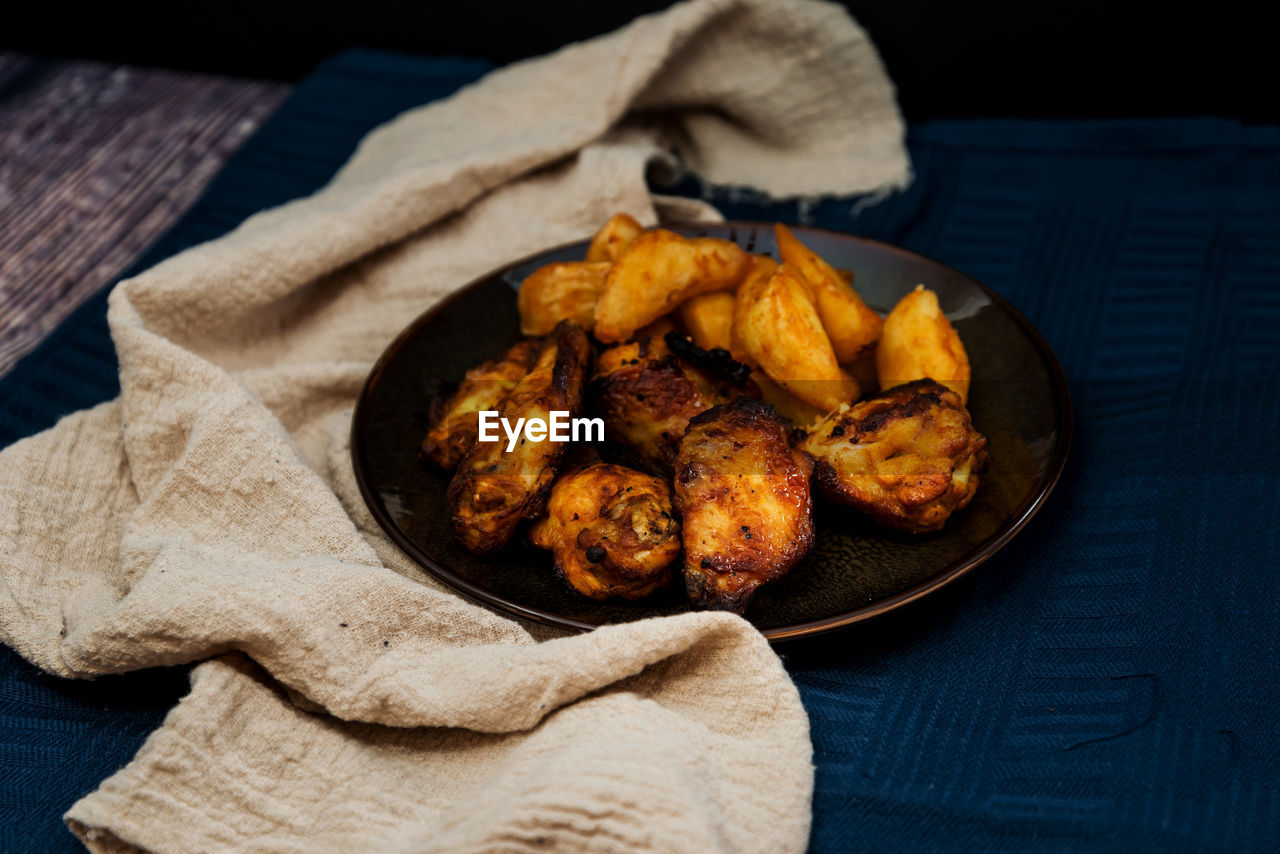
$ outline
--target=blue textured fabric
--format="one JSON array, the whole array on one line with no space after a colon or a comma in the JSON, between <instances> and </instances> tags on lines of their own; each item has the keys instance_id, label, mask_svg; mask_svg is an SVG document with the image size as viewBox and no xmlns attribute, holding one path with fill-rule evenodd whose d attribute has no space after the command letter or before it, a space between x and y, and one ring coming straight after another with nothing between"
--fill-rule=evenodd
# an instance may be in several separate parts
<instances>
[{"instance_id":1,"label":"blue textured fabric","mask_svg":"<svg viewBox=\"0 0 1280 854\"><path fill-rule=\"evenodd\" d=\"M876 204L850 199L777 204L744 192L707 194L730 217L786 220L857 232L907 246L970 272L1007 297L1041 329L1064 365L1076 399L1076 443L1067 473L1048 505L1006 550L960 583L873 623L781 648L811 717L817 776L812 844L814 851L1280 851L1280 670L1280 588L1274 508L1280 495L1280 332L1280 130L1207 120L1086 122L945 121L912 128L909 142L918 179L909 191ZM183 690L182 669L77 684L45 677L5 649L0 652L0 850L76 850L58 817L63 809L128 759ZM485 70L483 65L363 53L343 56L320 69L226 168L205 198L140 265L217 235L257 209L315 189L333 172L365 129L406 107L442 95ZM46 426L59 415L116 394L114 362L99 299L80 312L0 385L0 445ZM702 192L692 179L676 190Z\"/></svg>"}]
</instances>

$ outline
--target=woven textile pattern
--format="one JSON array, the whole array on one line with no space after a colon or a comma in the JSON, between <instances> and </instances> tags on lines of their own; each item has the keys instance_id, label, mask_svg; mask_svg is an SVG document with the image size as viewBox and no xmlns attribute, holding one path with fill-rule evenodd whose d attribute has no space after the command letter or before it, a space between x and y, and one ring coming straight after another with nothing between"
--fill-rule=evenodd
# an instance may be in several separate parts
<instances>
[{"instance_id":1,"label":"woven textile pattern","mask_svg":"<svg viewBox=\"0 0 1280 854\"><path fill-rule=\"evenodd\" d=\"M104 287L175 221L199 194L231 152L275 109L289 87L285 84L77 61L56 61L0 52L0 222L6 223L0 241L0 376L83 300Z\"/></svg>"},{"instance_id":2,"label":"woven textile pattern","mask_svg":"<svg viewBox=\"0 0 1280 854\"><path fill-rule=\"evenodd\" d=\"M754 195L706 190L690 178L677 190L706 194L727 216L804 222L898 242L971 273L1012 301L1045 335L1066 368L1076 404L1076 442L1066 476L1046 508L1003 553L965 580L909 609L869 625L781 649L810 713L817 771L813 850L1030 851L1272 851L1280 847L1277 640L1280 611L1273 507L1280 491L1280 455L1274 441L1280 398L1280 130L1210 120L1142 122L946 122L914 127L909 138L917 179L910 190L877 204L851 199L774 203ZM128 759L184 689L183 672L142 673L83 685L44 677L5 649L0 660L0 851L76 851L60 812ZM485 71L483 64L357 53L332 61L305 82L233 159L183 221L148 253L139 267L223 232L254 211L312 191L327 179L371 126L410 106L442 96ZM0 443L5 444L118 392L102 297L93 299L0 383Z\"/></svg>"}]
</instances>

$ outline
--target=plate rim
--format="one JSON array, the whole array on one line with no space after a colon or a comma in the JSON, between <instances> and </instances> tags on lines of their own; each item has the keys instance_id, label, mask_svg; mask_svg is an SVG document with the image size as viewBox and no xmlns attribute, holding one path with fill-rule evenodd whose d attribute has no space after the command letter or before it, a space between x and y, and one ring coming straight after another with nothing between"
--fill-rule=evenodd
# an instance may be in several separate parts
<instances>
[{"instance_id":1,"label":"plate rim","mask_svg":"<svg viewBox=\"0 0 1280 854\"><path fill-rule=\"evenodd\" d=\"M1045 474L1032 493L979 549L930 578L894 595L838 615L767 629L756 627L768 641L777 642L812 636L869 620L902 607L944 587L973 571L1003 548L1039 512L1062 478L1074 439L1074 408L1065 372L1044 336L1011 302L973 276L927 255L876 239L820 227L788 225L797 232L819 233L871 246L882 251L923 260L969 280L1017 323L1047 366L1058 419L1059 438ZM440 582L491 609L519 618L575 631L590 631L607 624L594 624L524 605L488 591L453 573L418 546L394 521L373 491L361 452L371 391L392 357L409 338L466 293L506 271L528 263L541 256L556 253L587 242L580 239L544 249L496 267L455 290L417 316L397 334L378 357L362 385L353 410L350 432L350 453L354 474L363 502L384 533L417 564ZM712 228L773 228L773 222L745 220L661 224L666 230L685 231Z\"/></svg>"}]
</instances>

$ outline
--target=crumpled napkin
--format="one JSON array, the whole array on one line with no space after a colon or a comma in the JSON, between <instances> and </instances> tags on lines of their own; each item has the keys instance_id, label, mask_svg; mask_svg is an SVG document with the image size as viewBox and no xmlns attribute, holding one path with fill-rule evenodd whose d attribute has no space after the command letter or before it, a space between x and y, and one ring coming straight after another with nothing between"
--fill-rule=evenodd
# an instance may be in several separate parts
<instances>
[{"instance_id":1,"label":"crumpled napkin","mask_svg":"<svg viewBox=\"0 0 1280 854\"><path fill-rule=\"evenodd\" d=\"M121 368L121 398L72 416L0 453L0 638L50 673L78 678L200 659L190 691L131 763L70 809L68 824L93 851L480 851L521 850L800 851L807 842L812 775L807 719L794 687L763 637L735 615L696 612L564 637L493 614L438 586L388 542L363 505L353 479L347 438L352 405L371 363L405 323L443 295L504 262L586 235L618 209L653 225L664 212L683 218L716 216L702 203L653 198L644 183L645 165L673 152L712 183L749 185L772 194L879 191L905 186L910 173L891 84L865 35L839 6L807 1L693 0L588 42L495 72L447 100L405 114L371 134L330 184L315 195L258 215L222 239L191 249L114 288L108 313Z\"/></svg>"}]
</instances>

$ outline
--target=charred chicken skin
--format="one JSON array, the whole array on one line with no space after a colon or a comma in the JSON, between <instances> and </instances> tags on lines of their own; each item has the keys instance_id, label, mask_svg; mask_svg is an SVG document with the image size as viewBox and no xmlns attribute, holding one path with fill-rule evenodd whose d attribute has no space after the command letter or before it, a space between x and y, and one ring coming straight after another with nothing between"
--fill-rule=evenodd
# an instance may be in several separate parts
<instances>
[{"instance_id":1,"label":"charred chicken skin","mask_svg":"<svg viewBox=\"0 0 1280 854\"><path fill-rule=\"evenodd\" d=\"M914 534L939 530L954 511L967 506L978 488L978 475L987 465L987 440L973 428L970 416L956 392L929 378L897 386L854 405L837 409L815 425L798 446L816 459L815 487L827 499L856 507L886 526Z\"/></svg>"},{"instance_id":2,"label":"charred chicken skin","mask_svg":"<svg viewBox=\"0 0 1280 854\"><path fill-rule=\"evenodd\" d=\"M553 551L556 573L575 590L593 599L638 599L669 585L672 564L681 551L680 526L673 516L671 490L666 481L619 465L598 463L561 476L554 484L547 507L547 515L530 529L532 544Z\"/></svg>"},{"instance_id":3,"label":"charred chicken skin","mask_svg":"<svg viewBox=\"0 0 1280 854\"><path fill-rule=\"evenodd\" d=\"M732 359L726 350L703 350L673 331L663 336L642 337L609 349L600 355L590 397L593 414L603 417L611 439L631 448L645 468L660 474L670 474L681 439L691 418L718 404L727 402L742 394L759 394L748 378L749 370Z\"/></svg>"},{"instance_id":4,"label":"charred chicken skin","mask_svg":"<svg viewBox=\"0 0 1280 854\"><path fill-rule=\"evenodd\" d=\"M508 543L521 520L538 516L543 509L559 464L566 450L566 443L523 439L509 454L503 442L476 442L462 460L446 492L452 511L452 527L456 538L471 552L483 555ZM514 423L519 419L539 419L549 424L551 411L568 411L571 418L581 414L583 392L590 359L590 346L585 331L568 321L561 322L542 343L535 365L508 394L500 407L500 417Z\"/></svg>"},{"instance_id":5,"label":"charred chicken skin","mask_svg":"<svg viewBox=\"0 0 1280 854\"><path fill-rule=\"evenodd\" d=\"M495 410L506 396L529 371L537 358L542 345L540 339L527 339L518 343L501 355L469 371L451 396L438 395L432 402L429 429L422 445L423 455L442 468L453 469L476 442L478 431L478 413L482 410Z\"/></svg>"},{"instance_id":6,"label":"charred chicken skin","mask_svg":"<svg viewBox=\"0 0 1280 854\"><path fill-rule=\"evenodd\" d=\"M693 418L681 443L675 466L675 506L682 515L685 556L684 568L688 597L696 607L743 612L760 585L784 576L809 550L815 540L810 489L811 460L788 445L789 424L766 403L741 397L732 403L719 405Z\"/></svg>"}]
</instances>

